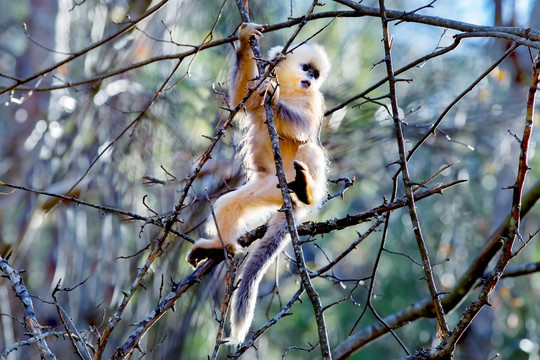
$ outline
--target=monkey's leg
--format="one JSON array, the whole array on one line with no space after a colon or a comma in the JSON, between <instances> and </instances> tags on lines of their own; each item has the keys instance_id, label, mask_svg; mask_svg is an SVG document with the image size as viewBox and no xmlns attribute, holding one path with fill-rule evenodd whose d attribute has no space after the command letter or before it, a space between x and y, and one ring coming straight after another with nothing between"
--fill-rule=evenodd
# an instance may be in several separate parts
<instances>
[{"instance_id":1,"label":"monkey's leg","mask_svg":"<svg viewBox=\"0 0 540 360\"><path fill-rule=\"evenodd\" d=\"M213 239L202 239L197 242L187 256L187 260L191 265L196 266L198 262L206 258L223 254L223 244L227 251L234 253L240 250L240 246L237 241L237 238L248 230L253 222L263 220L269 216L273 210L275 211L282 203L281 193L277 187L277 178L273 175L257 175L249 182L236 190L221 197L215 202L214 207L216 233Z\"/></svg>"},{"instance_id":2,"label":"monkey's leg","mask_svg":"<svg viewBox=\"0 0 540 360\"><path fill-rule=\"evenodd\" d=\"M307 143L300 146L297 152L294 164L294 168L296 172L295 180L288 184L290 189L295 192L299 200L309 205L316 204L322 200L326 191L326 166L327 160L323 148L313 143Z\"/></svg>"}]
</instances>

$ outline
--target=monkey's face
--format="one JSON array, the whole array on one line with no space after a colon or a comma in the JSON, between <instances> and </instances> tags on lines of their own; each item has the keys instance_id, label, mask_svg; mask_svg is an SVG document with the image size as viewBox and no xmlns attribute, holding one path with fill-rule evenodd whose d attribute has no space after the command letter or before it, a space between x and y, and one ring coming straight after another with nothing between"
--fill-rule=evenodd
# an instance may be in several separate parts
<instances>
[{"instance_id":1,"label":"monkey's face","mask_svg":"<svg viewBox=\"0 0 540 360\"><path fill-rule=\"evenodd\" d=\"M286 58L280 62L276 68L276 73L281 89L287 88L290 90L304 92L318 91L321 84L321 72L312 59L301 57L291 52Z\"/></svg>"},{"instance_id":2,"label":"monkey's face","mask_svg":"<svg viewBox=\"0 0 540 360\"><path fill-rule=\"evenodd\" d=\"M314 44L304 44L292 52L287 54L285 59L278 63L276 69L276 73L282 90L286 88L290 90L308 93L314 91L318 91L327 74L329 67L329 62L325 52L321 46ZM274 48L269 55L276 56L281 52L281 48Z\"/></svg>"},{"instance_id":3,"label":"monkey's face","mask_svg":"<svg viewBox=\"0 0 540 360\"><path fill-rule=\"evenodd\" d=\"M311 87L312 83L318 83L317 79L318 80L320 76L320 72L313 64L309 63L301 63L300 66L301 69L304 74L303 78L300 82L302 88L307 89Z\"/></svg>"}]
</instances>

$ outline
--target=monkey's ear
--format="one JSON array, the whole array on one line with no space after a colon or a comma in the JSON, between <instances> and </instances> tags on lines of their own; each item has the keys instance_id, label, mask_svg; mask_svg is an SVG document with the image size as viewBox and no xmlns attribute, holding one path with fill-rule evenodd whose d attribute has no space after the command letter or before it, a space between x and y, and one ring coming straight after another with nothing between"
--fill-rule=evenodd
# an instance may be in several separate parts
<instances>
[{"instance_id":1,"label":"monkey's ear","mask_svg":"<svg viewBox=\"0 0 540 360\"><path fill-rule=\"evenodd\" d=\"M272 60L276 58L282 51L283 50L283 46L276 46L272 48L271 48L268 53L268 58Z\"/></svg>"}]
</instances>

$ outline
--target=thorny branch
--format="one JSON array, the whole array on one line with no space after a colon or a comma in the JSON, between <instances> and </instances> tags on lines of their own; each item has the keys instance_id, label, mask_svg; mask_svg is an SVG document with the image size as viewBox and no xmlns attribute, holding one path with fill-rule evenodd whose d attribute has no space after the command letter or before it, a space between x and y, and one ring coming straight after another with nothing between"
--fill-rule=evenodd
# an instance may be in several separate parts
<instances>
[{"instance_id":1,"label":"thorny branch","mask_svg":"<svg viewBox=\"0 0 540 360\"><path fill-rule=\"evenodd\" d=\"M65 329L65 334L69 339L75 352L81 359L88 360L92 359L89 348L85 342L82 343L83 349L82 352L77 344L77 340L83 339L83 337L73 322L72 318L69 315L60 305L56 297L56 293L60 291L64 291L69 292L84 284L89 278L88 277L77 285L73 287L67 288L60 288L60 284L61 280L59 280L54 289L52 293L52 298L53 298L55 307L56 307L58 316Z\"/></svg>"},{"instance_id":2,"label":"thorny branch","mask_svg":"<svg viewBox=\"0 0 540 360\"><path fill-rule=\"evenodd\" d=\"M66 333L63 331L47 331L42 333L38 336L34 336L28 339L19 341L6 348L0 355L0 360L7 360L9 354L13 352L22 347L37 343L41 341L48 337L65 337ZM71 336L78 341L84 341L75 334L70 334L67 336Z\"/></svg>"},{"instance_id":3,"label":"thorny branch","mask_svg":"<svg viewBox=\"0 0 540 360\"><path fill-rule=\"evenodd\" d=\"M409 214L416 239L422 260L425 274L425 279L435 306L438 323L438 334L440 331L440 337L445 338L448 332L448 326L446 322L444 313L434 279L428 250L421 230L420 223L416 210L412 188L414 184L410 179L407 161L407 156L405 146L405 141L403 133L401 120L399 116L396 91L396 79L393 72L390 37L388 27L388 20L385 8L384 0L379 0L379 4L381 13L381 19L383 30L383 41L385 52L385 62L389 80L390 98L395 131L399 152L402 177L406 195L408 199Z\"/></svg>"}]
</instances>

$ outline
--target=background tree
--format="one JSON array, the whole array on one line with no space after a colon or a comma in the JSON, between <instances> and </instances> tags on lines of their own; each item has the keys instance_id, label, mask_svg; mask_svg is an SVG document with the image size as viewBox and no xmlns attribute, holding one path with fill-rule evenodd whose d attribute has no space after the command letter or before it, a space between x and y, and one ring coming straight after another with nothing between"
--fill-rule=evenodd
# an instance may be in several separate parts
<instances>
[{"instance_id":1,"label":"background tree","mask_svg":"<svg viewBox=\"0 0 540 360\"><path fill-rule=\"evenodd\" d=\"M311 221L298 227L305 258L298 264L289 247L261 286L260 299L250 337L238 350L220 344L228 330L225 318L236 262L210 260L194 272L185 261L186 252L200 233L215 198L243 182L232 113L226 106L229 65L236 28L246 15L237 3L229 1L45 2L27 0L3 4L0 61L1 125L0 160L0 267L5 275L0 282L0 358L102 358L146 355L150 358L320 358L320 332L298 271L306 268L322 303L328 343L333 359L387 359L400 357L482 359L490 358L535 359L540 349L538 316L540 251L535 237L539 228L539 160L534 147L539 138L532 129L538 74L534 59L540 48L540 0L487 2L367 1L360 4L344 0L321 4L297 1L249 3L250 21L270 24L260 45L264 54L271 45L284 44L300 29L295 41L314 40L327 47L333 70L323 90L328 111L320 136L332 160L328 201ZM263 228L244 237L247 244L259 238ZM429 257L419 255L423 246Z\"/></svg>"}]
</instances>

